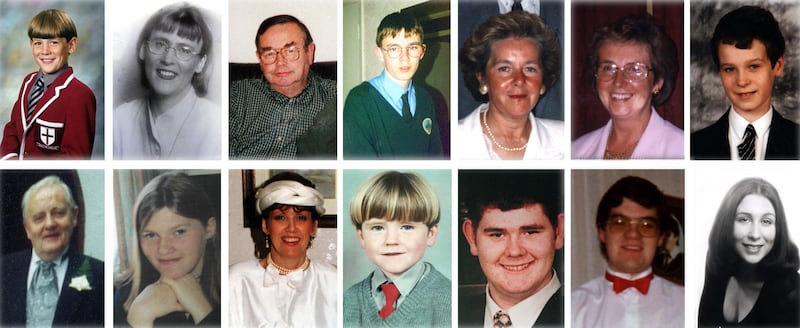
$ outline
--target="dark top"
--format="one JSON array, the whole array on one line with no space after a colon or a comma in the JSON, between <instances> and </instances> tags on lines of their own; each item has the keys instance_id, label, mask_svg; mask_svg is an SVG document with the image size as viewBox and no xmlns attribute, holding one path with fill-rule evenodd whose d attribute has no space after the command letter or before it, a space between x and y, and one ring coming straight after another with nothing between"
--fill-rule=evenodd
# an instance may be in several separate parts
<instances>
[{"instance_id":1,"label":"dark top","mask_svg":"<svg viewBox=\"0 0 800 328\"><path fill-rule=\"evenodd\" d=\"M345 102L343 118L344 124L343 139L344 155L346 159L402 159L425 158L443 158L443 152L439 129L432 98L428 92L422 87L416 87L416 109L412 121L406 122L402 118L377 90L368 82L364 82L351 90Z\"/></svg>"},{"instance_id":2,"label":"dark top","mask_svg":"<svg viewBox=\"0 0 800 328\"><path fill-rule=\"evenodd\" d=\"M114 299L114 327L130 327L127 321L127 312L124 308L124 303L130 292L131 284L127 284L115 290ZM183 326L195 326L194 321L188 313L180 312L173 312L158 318L153 323L153 327ZM212 311L196 326L220 326L221 320L221 311L220 304L214 304Z\"/></svg>"},{"instance_id":3,"label":"dark top","mask_svg":"<svg viewBox=\"0 0 800 328\"><path fill-rule=\"evenodd\" d=\"M53 321L53 326L102 326L104 319L104 308L103 304L104 290L103 284L104 276L103 262L73 251L69 251L65 254L69 262L60 293ZM0 263L2 270L2 279L0 279L0 288L2 307L0 307L0 326L24 326L26 322L27 288L27 279L32 253L31 249L5 256ZM86 276L91 290L79 290L69 286L72 278Z\"/></svg>"},{"instance_id":4,"label":"dark top","mask_svg":"<svg viewBox=\"0 0 800 328\"><path fill-rule=\"evenodd\" d=\"M752 309L740 323L730 323L725 320L723 314L723 306L726 288L730 277L707 277L700 301L698 323L700 327L750 327L754 326L769 327L797 327L800 323L800 276L796 272L780 275L774 275L767 278L757 299Z\"/></svg>"},{"instance_id":5,"label":"dark top","mask_svg":"<svg viewBox=\"0 0 800 328\"><path fill-rule=\"evenodd\" d=\"M483 327L486 304L486 293L459 297L458 327ZM535 327L563 327L564 323L564 307L563 288L559 288L555 294L553 294L545 305L535 323Z\"/></svg>"},{"instance_id":6,"label":"dark top","mask_svg":"<svg viewBox=\"0 0 800 328\"><path fill-rule=\"evenodd\" d=\"M731 159L729 140L728 138L729 120L728 116L731 109L729 108L721 118L711 125L691 134L690 143L692 159L715 160L727 160ZM771 160L794 159L800 158L800 127L795 123L782 117L777 111L773 110L773 116L770 125L769 135L765 155L765 159Z\"/></svg>"}]
</instances>

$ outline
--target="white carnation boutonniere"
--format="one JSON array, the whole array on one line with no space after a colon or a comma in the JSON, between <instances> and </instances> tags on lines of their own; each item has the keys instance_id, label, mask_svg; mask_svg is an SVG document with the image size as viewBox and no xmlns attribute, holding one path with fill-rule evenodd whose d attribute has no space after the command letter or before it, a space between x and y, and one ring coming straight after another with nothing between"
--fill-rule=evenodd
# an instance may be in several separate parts
<instances>
[{"instance_id":1,"label":"white carnation boutonniere","mask_svg":"<svg viewBox=\"0 0 800 328\"><path fill-rule=\"evenodd\" d=\"M91 274L90 269L90 265L88 257L85 257L81 265L76 273L72 278L70 282L69 287L76 289L78 291L92 290L92 287L87 276Z\"/></svg>"},{"instance_id":2,"label":"white carnation boutonniere","mask_svg":"<svg viewBox=\"0 0 800 328\"><path fill-rule=\"evenodd\" d=\"M87 275L80 275L82 276L73 277L70 282L69 287L73 288L79 291L90 290L92 290L92 287L89 282L86 276Z\"/></svg>"}]
</instances>

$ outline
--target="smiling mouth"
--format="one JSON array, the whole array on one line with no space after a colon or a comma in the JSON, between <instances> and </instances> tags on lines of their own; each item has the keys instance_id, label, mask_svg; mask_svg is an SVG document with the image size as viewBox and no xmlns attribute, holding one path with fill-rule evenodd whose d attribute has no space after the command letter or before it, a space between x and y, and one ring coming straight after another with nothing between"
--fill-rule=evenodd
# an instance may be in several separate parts
<instances>
[{"instance_id":1,"label":"smiling mouth","mask_svg":"<svg viewBox=\"0 0 800 328\"><path fill-rule=\"evenodd\" d=\"M161 69L157 69L156 72L159 78L167 80L171 80L175 78L178 74L174 72L169 70Z\"/></svg>"},{"instance_id":2,"label":"smiling mouth","mask_svg":"<svg viewBox=\"0 0 800 328\"><path fill-rule=\"evenodd\" d=\"M171 265L176 263L180 260L176 258L177 259L159 259L158 262L162 265Z\"/></svg>"},{"instance_id":3,"label":"smiling mouth","mask_svg":"<svg viewBox=\"0 0 800 328\"><path fill-rule=\"evenodd\" d=\"M753 92L744 92L736 94L741 98L746 99L748 99L755 95L756 91L751 91Z\"/></svg>"},{"instance_id":4,"label":"smiling mouth","mask_svg":"<svg viewBox=\"0 0 800 328\"><path fill-rule=\"evenodd\" d=\"M622 101L630 99L633 96L629 94L620 94L612 93L611 96L612 99Z\"/></svg>"},{"instance_id":5,"label":"smiling mouth","mask_svg":"<svg viewBox=\"0 0 800 328\"><path fill-rule=\"evenodd\" d=\"M759 253L761 249L764 245L744 244L743 245L745 249L748 253L755 254Z\"/></svg>"},{"instance_id":6,"label":"smiling mouth","mask_svg":"<svg viewBox=\"0 0 800 328\"><path fill-rule=\"evenodd\" d=\"M529 267L531 263L531 262L527 263L526 263L518 265L505 265L501 264L501 265L505 270L512 271L522 271Z\"/></svg>"},{"instance_id":7,"label":"smiling mouth","mask_svg":"<svg viewBox=\"0 0 800 328\"><path fill-rule=\"evenodd\" d=\"M632 251L642 251L643 249L643 247L641 246L635 246L632 245L628 246L623 246L622 248L623 250Z\"/></svg>"}]
</instances>

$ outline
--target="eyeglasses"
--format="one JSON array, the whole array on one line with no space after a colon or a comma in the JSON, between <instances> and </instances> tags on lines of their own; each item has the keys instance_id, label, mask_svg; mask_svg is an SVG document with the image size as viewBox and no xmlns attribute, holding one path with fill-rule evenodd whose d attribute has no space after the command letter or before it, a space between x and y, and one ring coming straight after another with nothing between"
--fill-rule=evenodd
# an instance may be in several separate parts
<instances>
[{"instance_id":1,"label":"eyeglasses","mask_svg":"<svg viewBox=\"0 0 800 328\"><path fill-rule=\"evenodd\" d=\"M658 224L656 219L647 217L636 220L620 215L612 215L606 223L607 230L612 233L626 233L629 226L634 225L638 232L640 234L644 237L654 237L658 235L659 231Z\"/></svg>"},{"instance_id":2,"label":"eyeglasses","mask_svg":"<svg viewBox=\"0 0 800 328\"><path fill-rule=\"evenodd\" d=\"M595 73L595 77L599 80L605 82L615 79L616 75L619 71L622 71L624 79L629 82L636 81L641 81L647 78L649 73L652 69L642 63L636 62L634 63L629 63L620 68L616 64L608 63L603 63L599 64Z\"/></svg>"},{"instance_id":3,"label":"eyeglasses","mask_svg":"<svg viewBox=\"0 0 800 328\"><path fill-rule=\"evenodd\" d=\"M199 54L199 52L188 46L180 45L173 47L167 42L162 40L147 40L147 48L149 52L155 55L162 55L166 53L171 49L174 50L175 55L178 59L182 61L186 61L190 60Z\"/></svg>"},{"instance_id":4,"label":"eyeglasses","mask_svg":"<svg viewBox=\"0 0 800 328\"><path fill-rule=\"evenodd\" d=\"M276 62L279 53L286 61L293 61L298 59L301 51L298 47L294 45L289 46L278 49L272 49L261 51L259 55L261 60L265 64L272 64Z\"/></svg>"},{"instance_id":5,"label":"eyeglasses","mask_svg":"<svg viewBox=\"0 0 800 328\"><path fill-rule=\"evenodd\" d=\"M422 54L425 49L425 45L415 44L404 48L400 46L395 45L384 48L380 48L387 53L390 58L394 59L399 58L402 54L404 49L408 56L412 58L419 58Z\"/></svg>"}]
</instances>

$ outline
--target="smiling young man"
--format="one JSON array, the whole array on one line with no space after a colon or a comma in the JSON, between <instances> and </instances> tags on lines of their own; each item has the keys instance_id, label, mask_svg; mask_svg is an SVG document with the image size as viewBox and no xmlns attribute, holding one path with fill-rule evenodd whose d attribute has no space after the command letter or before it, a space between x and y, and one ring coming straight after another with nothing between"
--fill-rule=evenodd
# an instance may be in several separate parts
<instances>
[{"instance_id":1,"label":"smiling young man","mask_svg":"<svg viewBox=\"0 0 800 328\"><path fill-rule=\"evenodd\" d=\"M725 93L731 104L729 110L715 123L691 135L691 154L693 159L731 159L735 160L790 159L800 159L800 129L797 124L782 117L772 104L772 90L776 79L783 75L785 42L777 22L769 11L755 6L745 6L732 11L721 18L710 42L714 63L719 70L719 74Z\"/></svg>"},{"instance_id":2,"label":"smiling young man","mask_svg":"<svg viewBox=\"0 0 800 328\"><path fill-rule=\"evenodd\" d=\"M377 30L375 55L385 68L380 75L353 88L348 95L344 106L343 145L345 159L397 159L420 158L441 158L444 154L432 96L423 88L414 86L412 79L425 53L426 48L423 42L424 32L420 24L407 14L396 12L384 17Z\"/></svg>"},{"instance_id":3,"label":"smiling young man","mask_svg":"<svg viewBox=\"0 0 800 328\"><path fill-rule=\"evenodd\" d=\"M94 141L95 125L96 99L90 88L77 79L68 63L69 56L76 51L78 42L76 26L68 14L63 11L55 9L48 9L37 14L30 23L28 31L33 58L41 70L29 74L24 79L16 102L11 111L11 118L4 128L2 142L0 146L0 160L17 159L88 159L91 155Z\"/></svg>"},{"instance_id":4,"label":"smiling young man","mask_svg":"<svg viewBox=\"0 0 800 328\"><path fill-rule=\"evenodd\" d=\"M504 172L464 171L459 174L461 203L465 205L466 215L462 230L472 255L477 256L480 267L487 280L485 292L459 296L459 326L497 327L501 325L512 325L516 327L549 326L563 326L563 290L554 266L556 252L563 248L564 228L561 194L561 172L509 171Z\"/></svg>"},{"instance_id":5,"label":"smiling young man","mask_svg":"<svg viewBox=\"0 0 800 328\"><path fill-rule=\"evenodd\" d=\"M608 267L604 276L596 277L572 291L572 327L644 327L648 326L671 327L684 327L684 288L653 274L652 263L658 248L663 245L665 237L661 222L670 216L664 203L664 197L658 187L646 180L638 177L628 176L616 181L601 198L596 217L596 226L602 254L607 260Z\"/></svg>"}]
</instances>

